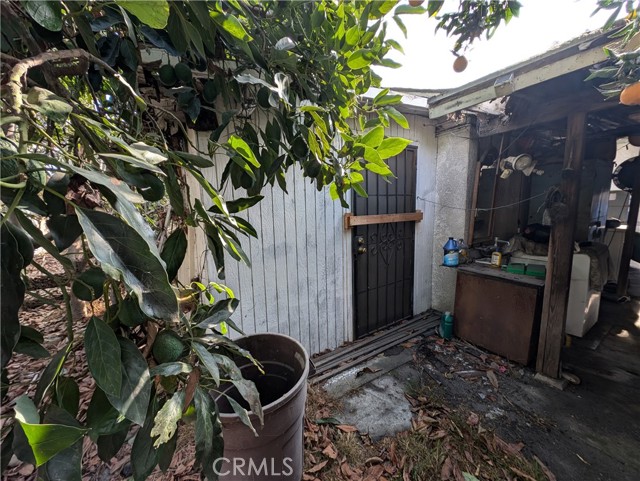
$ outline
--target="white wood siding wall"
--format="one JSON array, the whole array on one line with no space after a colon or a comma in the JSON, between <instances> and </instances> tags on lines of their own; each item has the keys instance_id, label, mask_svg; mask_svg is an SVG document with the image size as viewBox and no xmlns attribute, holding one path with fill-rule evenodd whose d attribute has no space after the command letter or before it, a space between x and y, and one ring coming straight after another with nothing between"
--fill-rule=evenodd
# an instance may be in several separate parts
<instances>
[{"instance_id":1,"label":"white wood siding wall","mask_svg":"<svg viewBox=\"0 0 640 481\"><path fill-rule=\"evenodd\" d=\"M242 238L244 249L252 263L251 268L226 256L226 279L222 282L232 288L241 301L234 320L246 333L265 332L278 332L297 338L311 354L334 348L353 339L353 300L351 232L343 230L343 214L348 212L330 198L326 188L320 192L302 176L301 168L295 166L286 175L288 196L278 187L263 189L264 200L246 211L243 216L257 229L259 239ZM409 137L417 148L417 208L423 210L426 218L416 226L416 253L414 295L414 312L418 313L430 308L431 290L431 259L433 232L433 205L423 201L433 194L435 183L435 132L428 119L409 115L410 131L392 126L387 135ZM197 275L205 282L218 281L213 261L207 250L206 240L199 229L189 229L190 250L179 274L184 283ZM206 176L216 187L228 158L216 153L214 167L204 171ZM200 152L207 152L208 132L190 132L191 140ZM210 202L200 186L193 180L189 184L191 196L201 199L208 209ZM228 199L246 196L244 191L235 192L229 184L222 193Z\"/></svg>"}]
</instances>

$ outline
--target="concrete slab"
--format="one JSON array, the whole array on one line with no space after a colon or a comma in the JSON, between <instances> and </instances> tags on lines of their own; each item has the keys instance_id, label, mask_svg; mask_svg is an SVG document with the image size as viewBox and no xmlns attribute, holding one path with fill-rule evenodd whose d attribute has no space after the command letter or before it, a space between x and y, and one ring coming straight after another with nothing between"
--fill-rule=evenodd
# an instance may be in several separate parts
<instances>
[{"instance_id":1,"label":"concrete slab","mask_svg":"<svg viewBox=\"0 0 640 481\"><path fill-rule=\"evenodd\" d=\"M552 378L541 373L537 373L533 376L535 380L542 383L546 385L562 391L566 388L568 384L568 380L563 378L560 379Z\"/></svg>"},{"instance_id":2,"label":"concrete slab","mask_svg":"<svg viewBox=\"0 0 640 481\"><path fill-rule=\"evenodd\" d=\"M363 387L348 398L344 400L343 411L338 417L342 422L356 426L361 433L367 433L375 441L379 439L411 428L411 421L412 417L411 406L404 395L405 385L390 373L372 381Z\"/></svg>"},{"instance_id":3,"label":"concrete slab","mask_svg":"<svg viewBox=\"0 0 640 481\"><path fill-rule=\"evenodd\" d=\"M409 362L413 359L413 349L402 349L398 354L392 355L382 355L360 364L338 374L326 382L323 387L328 394L335 398L340 398L349 392L355 390L397 368Z\"/></svg>"}]
</instances>

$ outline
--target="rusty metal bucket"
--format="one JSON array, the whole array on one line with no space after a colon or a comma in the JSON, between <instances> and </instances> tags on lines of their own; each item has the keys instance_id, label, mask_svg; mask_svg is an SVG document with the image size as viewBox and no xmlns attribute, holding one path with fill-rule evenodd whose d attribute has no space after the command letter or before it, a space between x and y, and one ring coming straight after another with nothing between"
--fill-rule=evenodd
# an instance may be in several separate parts
<instances>
[{"instance_id":1,"label":"rusty metal bucket","mask_svg":"<svg viewBox=\"0 0 640 481\"><path fill-rule=\"evenodd\" d=\"M260 421L252 412L249 417L258 434L257 438L234 412L226 397L219 394L216 398L223 427L224 457L215 467L222 480L227 481L286 481L300 481L303 473L303 435L304 429L303 422L307 390L307 379L310 368L309 356L304 347L294 339L285 335L268 333L247 336L236 341L239 346L249 351L263 366L265 374L260 373L258 369L246 359L239 359L238 363L245 378L254 381L259 391L264 415L264 426L260 427ZM239 402L244 402L233 385L222 385L220 390Z\"/></svg>"}]
</instances>

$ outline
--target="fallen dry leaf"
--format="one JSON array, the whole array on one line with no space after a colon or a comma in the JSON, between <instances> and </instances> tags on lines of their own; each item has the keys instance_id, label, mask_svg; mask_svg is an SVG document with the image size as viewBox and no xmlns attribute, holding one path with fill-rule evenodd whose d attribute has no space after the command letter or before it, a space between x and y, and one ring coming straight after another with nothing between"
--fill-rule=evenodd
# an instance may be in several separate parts
<instances>
[{"instance_id":1,"label":"fallen dry leaf","mask_svg":"<svg viewBox=\"0 0 640 481\"><path fill-rule=\"evenodd\" d=\"M534 460L536 461L548 479L550 481L557 481L556 477L546 465L535 455L533 455Z\"/></svg>"},{"instance_id":2,"label":"fallen dry leaf","mask_svg":"<svg viewBox=\"0 0 640 481\"><path fill-rule=\"evenodd\" d=\"M532 481L536 481L535 478L534 478L530 476L518 469L512 466L510 466L511 471L512 471L519 476L527 480Z\"/></svg>"},{"instance_id":3,"label":"fallen dry leaf","mask_svg":"<svg viewBox=\"0 0 640 481\"><path fill-rule=\"evenodd\" d=\"M346 425L342 424L340 425L336 425L336 429L337 428L346 433L357 432L358 430L355 426L351 425Z\"/></svg>"},{"instance_id":4,"label":"fallen dry leaf","mask_svg":"<svg viewBox=\"0 0 640 481\"><path fill-rule=\"evenodd\" d=\"M333 444L331 442L322 452L323 454L332 459L336 459L338 454Z\"/></svg>"},{"instance_id":5,"label":"fallen dry leaf","mask_svg":"<svg viewBox=\"0 0 640 481\"><path fill-rule=\"evenodd\" d=\"M498 389L499 385L499 383L496 375L492 370L488 370L486 374L490 382L495 389Z\"/></svg>"},{"instance_id":6,"label":"fallen dry leaf","mask_svg":"<svg viewBox=\"0 0 640 481\"><path fill-rule=\"evenodd\" d=\"M307 470L307 473L315 473L320 471L328 462L328 460L325 460L313 466L313 467Z\"/></svg>"},{"instance_id":7,"label":"fallen dry leaf","mask_svg":"<svg viewBox=\"0 0 640 481\"><path fill-rule=\"evenodd\" d=\"M381 458L376 456L375 457L371 457L365 460L365 465L378 464L380 464L384 462L385 461Z\"/></svg>"},{"instance_id":8,"label":"fallen dry leaf","mask_svg":"<svg viewBox=\"0 0 640 481\"><path fill-rule=\"evenodd\" d=\"M356 377L359 377L365 374L370 374L379 372L383 369L377 368L372 368L367 366L356 373Z\"/></svg>"},{"instance_id":9,"label":"fallen dry leaf","mask_svg":"<svg viewBox=\"0 0 640 481\"><path fill-rule=\"evenodd\" d=\"M381 464L376 464L374 465L369 467L366 472L367 477L371 476L375 480L379 479L382 475L385 469L384 468Z\"/></svg>"},{"instance_id":10,"label":"fallen dry leaf","mask_svg":"<svg viewBox=\"0 0 640 481\"><path fill-rule=\"evenodd\" d=\"M441 469L441 481L445 481L450 479L453 473L453 467L452 462L450 457L447 457L445 460Z\"/></svg>"},{"instance_id":11,"label":"fallen dry leaf","mask_svg":"<svg viewBox=\"0 0 640 481\"><path fill-rule=\"evenodd\" d=\"M342 474L348 478L351 478L354 474L353 470L347 462L343 462L340 467L340 472L341 470Z\"/></svg>"},{"instance_id":12,"label":"fallen dry leaf","mask_svg":"<svg viewBox=\"0 0 640 481\"><path fill-rule=\"evenodd\" d=\"M478 424L479 422L479 416L475 413L471 412L467 420L467 424L471 426L474 426Z\"/></svg>"}]
</instances>

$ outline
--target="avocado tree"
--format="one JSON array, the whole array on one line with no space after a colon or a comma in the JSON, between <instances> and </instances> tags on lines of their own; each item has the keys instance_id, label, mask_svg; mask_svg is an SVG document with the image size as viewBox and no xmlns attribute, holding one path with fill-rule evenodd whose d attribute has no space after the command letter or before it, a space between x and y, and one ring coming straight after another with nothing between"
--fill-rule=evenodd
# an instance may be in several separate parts
<instances>
[{"instance_id":1,"label":"avocado tree","mask_svg":"<svg viewBox=\"0 0 640 481\"><path fill-rule=\"evenodd\" d=\"M399 3L395 1L207 1L127 0L45 1L2 1L0 43L2 67L2 132L0 136L1 348L2 399L14 408L2 426L2 469L13 455L37 467L39 479L81 480L84 438L91 438L102 460L110 460L135 429L133 479L145 480L158 464L164 469L171 463L178 432L185 419L195 418L196 461L206 479L216 479L211 462L222 454L221 424L210 394L225 380L236 385L247 404L230 403L249 426L248 408L261 417L260 399L252 382L244 380L232 357L253 358L230 339L228 330L237 328L231 318L239 302L224 284L225 256L248 263L241 239L258 233L239 213L260 201L262 188L286 188L285 171L294 168L343 204L350 189L363 196L363 169L390 179L393 175L385 160L405 149L408 140L385 136L385 128L394 122L407 129L407 120L394 106L401 98L384 88L371 102L362 102L362 94L381 83L372 66L398 67L386 56L391 49L401 50L400 44L386 35L388 22L394 22L404 31L403 15L437 16L443 1ZM43 335L19 319L25 297L37 296L24 271L30 265L57 285L62 300L39 298L40 303L64 303L66 315L65 346L56 353L43 349ZM217 278L182 284L176 278L188 248L187 230L202 229L217 268ZM15 397L7 375L14 352L49 359L32 395ZM450 33L467 42L517 13L517 2L460 2L459 16L491 4L492 22L451 27ZM72 359L83 359L83 375L96 381L88 405L80 405L78 381L67 369ZM228 157L220 185L212 185L203 174L217 151ZM197 152L186 133L191 129L210 132L208 152ZM64 275L57 275L33 257L34 246L45 250L59 265ZM189 195L188 182L198 182L209 197L207 204ZM226 184L247 194L229 202L220 193ZM90 302L90 316L76 314L74 304ZM258 111L266 121L256 122Z\"/></svg>"}]
</instances>

